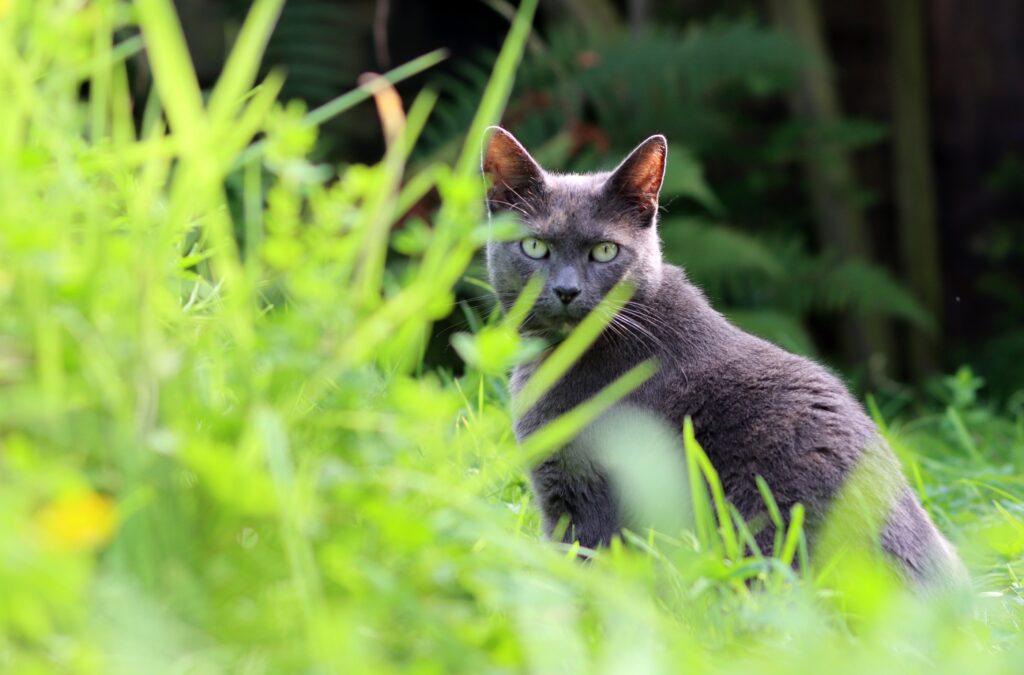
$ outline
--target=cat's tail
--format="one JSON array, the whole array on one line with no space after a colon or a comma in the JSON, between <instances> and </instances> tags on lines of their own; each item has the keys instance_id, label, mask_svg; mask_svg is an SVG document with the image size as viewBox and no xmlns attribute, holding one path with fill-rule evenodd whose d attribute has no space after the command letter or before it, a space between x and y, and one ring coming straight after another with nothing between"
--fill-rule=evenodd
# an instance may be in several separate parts
<instances>
[{"instance_id":1,"label":"cat's tail","mask_svg":"<svg viewBox=\"0 0 1024 675\"><path fill-rule=\"evenodd\" d=\"M815 547L825 560L852 552L878 551L879 546L887 564L912 588L928 594L970 588L969 576L954 547L939 531L906 481L896 457L882 438L865 449L853 471L846 477L844 485L828 507L828 513L816 538Z\"/></svg>"},{"instance_id":2,"label":"cat's tail","mask_svg":"<svg viewBox=\"0 0 1024 675\"><path fill-rule=\"evenodd\" d=\"M915 587L927 591L938 591L969 588L970 578L966 568L951 543L941 534L910 489L906 488L891 510L881 534L882 547L905 578Z\"/></svg>"}]
</instances>

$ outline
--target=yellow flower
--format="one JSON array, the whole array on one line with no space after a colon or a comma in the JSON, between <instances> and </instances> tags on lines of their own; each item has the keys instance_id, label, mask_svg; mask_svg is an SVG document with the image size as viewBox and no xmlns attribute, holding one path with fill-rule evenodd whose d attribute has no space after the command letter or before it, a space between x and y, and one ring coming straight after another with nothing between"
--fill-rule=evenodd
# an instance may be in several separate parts
<instances>
[{"instance_id":1,"label":"yellow flower","mask_svg":"<svg viewBox=\"0 0 1024 675\"><path fill-rule=\"evenodd\" d=\"M117 525L117 516L115 504L111 499L90 490L68 494L57 499L42 509L36 520L37 527L44 540L55 547L72 550L80 550L93 548L104 543L110 539Z\"/></svg>"}]
</instances>

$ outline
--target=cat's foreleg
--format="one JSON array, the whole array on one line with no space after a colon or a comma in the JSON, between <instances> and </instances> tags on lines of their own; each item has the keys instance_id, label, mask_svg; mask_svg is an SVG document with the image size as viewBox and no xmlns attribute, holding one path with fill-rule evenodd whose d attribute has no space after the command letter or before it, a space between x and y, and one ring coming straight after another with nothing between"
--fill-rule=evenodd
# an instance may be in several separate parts
<instances>
[{"instance_id":1,"label":"cat's foreleg","mask_svg":"<svg viewBox=\"0 0 1024 675\"><path fill-rule=\"evenodd\" d=\"M562 451L538 465L531 474L532 484L543 515L545 533L549 537L559 536L563 543L580 542L581 546L592 548L608 545L614 535L620 531L621 524L613 488L605 474L592 465L583 465L572 461L571 451Z\"/></svg>"}]
</instances>

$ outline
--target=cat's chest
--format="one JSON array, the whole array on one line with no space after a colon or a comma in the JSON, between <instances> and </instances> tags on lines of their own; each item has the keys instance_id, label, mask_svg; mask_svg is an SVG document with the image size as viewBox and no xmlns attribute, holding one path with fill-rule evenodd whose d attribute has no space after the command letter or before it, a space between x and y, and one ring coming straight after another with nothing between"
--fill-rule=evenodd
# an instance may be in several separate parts
<instances>
[{"instance_id":1,"label":"cat's chest","mask_svg":"<svg viewBox=\"0 0 1024 675\"><path fill-rule=\"evenodd\" d=\"M535 406L515 420L515 430L517 437L521 440L532 432L590 399L624 373L634 364L625 361L613 362L599 358L584 359L572 367L540 400ZM518 396L523 387L536 370L539 364L532 363L520 366L515 369L510 380L510 388L514 397ZM654 382L649 382L646 386L625 399L635 402L638 397L646 398Z\"/></svg>"}]
</instances>

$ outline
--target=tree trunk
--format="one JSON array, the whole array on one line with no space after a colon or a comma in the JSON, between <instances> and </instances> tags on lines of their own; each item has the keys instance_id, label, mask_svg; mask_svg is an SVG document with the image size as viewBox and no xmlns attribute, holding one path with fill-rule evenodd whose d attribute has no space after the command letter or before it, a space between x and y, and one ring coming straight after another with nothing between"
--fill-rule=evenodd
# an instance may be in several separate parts
<instances>
[{"instance_id":1,"label":"tree trunk","mask_svg":"<svg viewBox=\"0 0 1024 675\"><path fill-rule=\"evenodd\" d=\"M930 151L930 123L926 58L921 0L902 0L886 3L889 27L889 39L893 78L892 123L894 189L899 219L899 238L904 275L911 289L935 319L937 328L941 326L943 313L942 282L936 211L936 198ZM915 378L919 379L933 371L937 365L938 339L942 331L937 329L933 337L915 331L910 337L910 364Z\"/></svg>"},{"instance_id":2,"label":"tree trunk","mask_svg":"<svg viewBox=\"0 0 1024 675\"><path fill-rule=\"evenodd\" d=\"M559 0L548 6L549 11L569 17L584 29L587 34L593 36L605 36L621 30L623 24L615 5L611 0Z\"/></svg>"},{"instance_id":3,"label":"tree trunk","mask_svg":"<svg viewBox=\"0 0 1024 675\"><path fill-rule=\"evenodd\" d=\"M857 199L854 174L848 157L842 149L833 147L814 147L806 155L804 170L811 196L818 236L822 245L833 250L843 259L872 259L870 238L865 218ZM812 129L828 128L841 121L841 112L837 91L826 65L830 62L825 44L816 0L767 0L773 22L811 55L812 62L801 73L800 82L789 99L792 115ZM841 343L845 358L866 363L869 377L874 377L891 353L891 336L888 325L880 316L843 319Z\"/></svg>"},{"instance_id":4,"label":"tree trunk","mask_svg":"<svg viewBox=\"0 0 1024 675\"><path fill-rule=\"evenodd\" d=\"M642 37L648 26L650 18L650 0L629 0L628 5L628 17L631 32L635 39Z\"/></svg>"}]
</instances>

